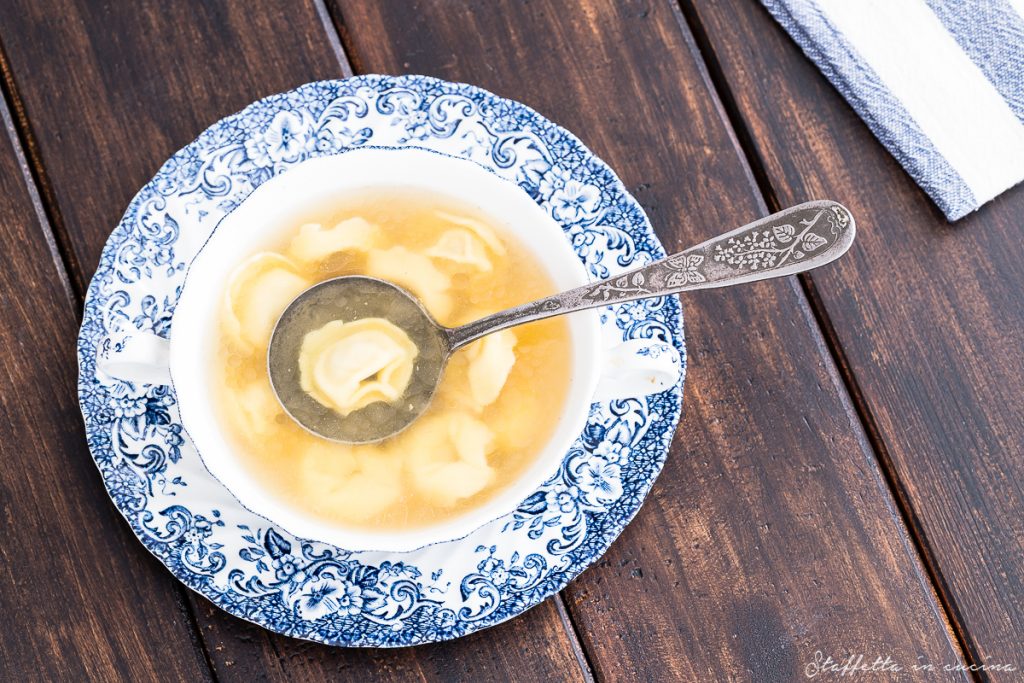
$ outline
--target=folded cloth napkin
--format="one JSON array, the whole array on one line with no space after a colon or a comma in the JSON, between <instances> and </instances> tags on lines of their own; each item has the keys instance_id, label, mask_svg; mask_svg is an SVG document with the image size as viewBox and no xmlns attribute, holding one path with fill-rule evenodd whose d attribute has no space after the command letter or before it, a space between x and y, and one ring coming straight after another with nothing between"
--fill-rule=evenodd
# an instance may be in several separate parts
<instances>
[{"instance_id":1,"label":"folded cloth napkin","mask_svg":"<svg viewBox=\"0 0 1024 683\"><path fill-rule=\"evenodd\" d=\"M1024 179L1024 0L762 0L764 5L838 89L880 140L951 221L962 217Z\"/></svg>"}]
</instances>

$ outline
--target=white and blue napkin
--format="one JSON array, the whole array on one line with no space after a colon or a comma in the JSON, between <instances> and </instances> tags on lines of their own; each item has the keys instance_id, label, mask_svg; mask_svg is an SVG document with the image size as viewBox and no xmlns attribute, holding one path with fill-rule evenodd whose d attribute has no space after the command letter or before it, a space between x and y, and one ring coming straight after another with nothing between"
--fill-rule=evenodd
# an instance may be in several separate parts
<instances>
[{"instance_id":1,"label":"white and blue napkin","mask_svg":"<svg viewBox=\"0 0 1024 683\"><path fill-rule=\"evenodd\" d=\"M885 146L952 222L960 218L1024 179L1024 0L761 0L766 7L838 89Z\"/></svg>"}]
</instances>

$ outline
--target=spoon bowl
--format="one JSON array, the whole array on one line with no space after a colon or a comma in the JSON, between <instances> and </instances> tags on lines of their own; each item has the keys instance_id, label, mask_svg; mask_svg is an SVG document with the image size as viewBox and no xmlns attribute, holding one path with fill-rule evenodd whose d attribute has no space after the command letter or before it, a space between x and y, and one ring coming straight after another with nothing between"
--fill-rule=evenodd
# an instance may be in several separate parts
<instances>
[{"instance_id":1,"label":"spoon bowl","mask_svg":"<svg viewBox=\"0 0 1024 683\"><path fill-rule=\"evenodd\" d=\"M268 373L275 394L289 416L308 431L334 441L356 444L376 442L404 430L426 409L432 399L450 352L450 344L448 332L434 320L417 299L401 287L380 279L363 276L341 276L321 282L306 290L290 303L275 325L268 352ZM300 349L306 335L335 320L351 321L365 318L384 318L403 330L418 349L411 377L401 399L394 403L377 401L344 416L314 399L302 388L299 364Z\"/></svg>"}]
</instances>

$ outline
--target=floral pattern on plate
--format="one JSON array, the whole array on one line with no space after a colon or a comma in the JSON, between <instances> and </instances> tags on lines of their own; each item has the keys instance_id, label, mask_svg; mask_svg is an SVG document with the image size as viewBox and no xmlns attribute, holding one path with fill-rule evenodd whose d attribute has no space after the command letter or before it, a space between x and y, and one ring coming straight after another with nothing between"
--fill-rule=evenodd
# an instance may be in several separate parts
<instances>
[{"instance_id":1,"label":"floral pattern on plate","mask_svg":"<svg viewBox=\"0 0 1024 683\"><path fill-rule=\"evenodd\" d=\"M170 387L143 387L108 377L96 370L96 357L116 350L130 332L144 329L166 338L187 267L220 220L266 180L307 159L366 146L413 146L469 159L518 185L559 223L594 280L665 256L643 212L615 175L576 138L527 107L472 86L417 76L367 76L314 83L264 99L214 125L172 157L137 195L107 243L89 290L78 344L80 400L90 448L111 497L143 544L184 583L230 613L286 635L342 646L401 646L456 638L516 616L562 588L604 552L637 511L662 466L680 414L683 384L649 397L592 404L587 426L551 477L513 512L462 538L407 553L358 552L294 537L245 508L205 469L179 421L175 395ZM600 313L604 330L624 339L655 338L675 347L685 364L681 311L675 297L612 305Z\"/></svg>"}]
</instances>

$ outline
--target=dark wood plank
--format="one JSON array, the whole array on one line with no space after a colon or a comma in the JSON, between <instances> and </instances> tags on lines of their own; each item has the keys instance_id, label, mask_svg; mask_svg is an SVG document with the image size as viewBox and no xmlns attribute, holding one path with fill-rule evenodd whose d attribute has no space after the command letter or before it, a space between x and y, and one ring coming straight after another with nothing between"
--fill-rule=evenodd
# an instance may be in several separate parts
<instances>
[{"instance_id":1,"label":"dark wood plank","mask_svg":"<svg viewBox=\"0 0 1024 683\"><path fill-rule=\"evenodd\" d=\"M61 221L57 228L69 234L79 287L90 277L106 239L130 199L168 157L219 118L239 110L255 99L313 80L342 76L342 70L313 3L263 2L259 8L236 2L159 3L111 3L65 0L44 3L20 0L0 6L0 33L49 182L47 190Z\"/></svg>"},{"instance_id":2,"label":"dark wood plank","mask_svg":"<svg viewBox=\"0 0 1024 683\"><path fill-rule=\"evenodd\" d=\"M0 551L0 609L5 624L0 635L0 678L7 680L208 680L209 671L181 595L163 568L136 541L105 494L89 454L76 401L75 308L61 262L53 250L37 196L30 189L7 106L0 100L0 252L6 256L0 272L0 349L0 426L0 514L4 531Z\"/></svg>"},{"instance_id":3,"label":"dark wood plank","mask_svg":"<svg viewBox=\"0 0 1024 683\"><path fill-rule=\"evenodd\" d=\"M817 649L839 658L851 653L890 655L909 666L919 659L955 663L959 656L819 334L794 280L686 297L690 364L684 420L670 459L649 502L602 562L571 585L565 594L598 678L685 680L796 680ZM649 213L668 249L678 248L755 217L763 211L669 3L586 1L569 9L557 1L463 3L456 12L448 2L336 0L337 13L363 70L421 73L476 83L529 104L570 128L617 169Z\"/></svg>"},{"instance_id":4,"label":"dark wood plank","mask_svg":"<svg viewBox=\"0 0 1024 683\"><path fill-rule=\"evenodd\" d=\"M219 680L249 683L254 680L341 681L421 681L428 682L459 681L562 681L579 680L585 663L575 661L573 653L566 650L564 639L544 640L545 634L550 634L549 624L559 622L557 600L549 599L520 617L493 629L473 634L453 643L445 643L395 649L353 649L344 651L344 656L324 657L323 646L313 643L287 640L287 647L282 647L282 639L256 626L233 619L210 618L204 634L216 666ZM205 616L212 617L217 608L204 601Z\"/></svg>"},{"instance_id":5,"label":"dark wood plank","mask_svg":"<svg viewBox=\"0 0 1024 683\"><path fill-rule=\"evenodd\" d=\"M757 2L696 2L699 16L778 199L784 204L826 194L849 204L862 225L853 253L834 268L814 274L813 282L866 407L873 418L884 457L899 483L965 635L979 663L1024 665L1024 412L1020 409L1024 379L1024 240L1024 188L1017 188L955 225L950 226L840 97Z\"/></svg>"},{"instance_id":6,"label":"dark wood plank","mask_svg":"<svg viewBox=\"0 0 1024 683\"><path fill-rule=\"evenodd\" d=\"M44 6L31 0L0 3L0 32L46 182L54 214L60 217L81 288L91 274L103 244L133 194L169 155L195 137L207 125L260 97L312 80L344 76L348 65L339 62L336 33L325 31L324 18L313 3L171 3L154 1L112 5L72 0ZM410 672L428 679L446 676L441 663L451 662L455 671L484 672L496 679L511 678L523 672L540 672L552 679L583 676L572 641L553 604L534 610L524 619L468 639L423 650L370 653L312 645L255 630L190 594L219 678L318 678L343 672L354 681L400 679ZM86 459L80 482L99 490L99 480ZM163 597L151 600L146 612L159 625ZM52 651L46 642L19 644L43 657ZM170 661L179 656L171 649L156 648L148 656ZM163 596L174 595L170 585L145 589ZM83 450L80 435L72 432L68 444Z\"/></svg>"}]
</instances>

